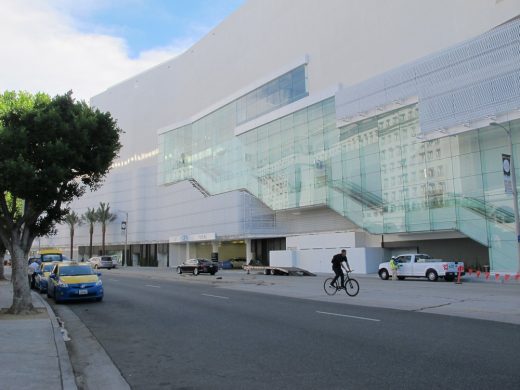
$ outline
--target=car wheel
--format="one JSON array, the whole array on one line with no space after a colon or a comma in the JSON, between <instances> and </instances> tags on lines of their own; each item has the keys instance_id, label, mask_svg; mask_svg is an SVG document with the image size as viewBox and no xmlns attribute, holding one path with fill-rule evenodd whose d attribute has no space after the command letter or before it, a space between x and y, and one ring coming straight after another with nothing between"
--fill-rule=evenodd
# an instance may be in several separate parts
<instances>
[{"instance_id":1,"label":"car wheel","mask_svg":"<svg viewBox=\"0 0 520 390\"><path fill-rule=\"evenodd\" d=\"M182 268L181 267L177 267L177 274L182 274Z\"/></svg>"},{"instance_id":2,"label":"car wheel","mask_svg":"<svg viewBox=\"0 0 520 390\"><path fill-rule=\"evenodd\" d=\"M379 271L379 275L382 280L388 280L389 278L389 274L387 270L386 269L382 269Z\"/></svg>"},{"instance_id":3,"label":"car wheel","mask_svg":"<svg viewBox=\"0 0 520 390\"><path fill-rule=\"evenodd\" d=\"M98 265L96 263L94 266L94 269L98 269Z\"/></svg>"},{"instance_id":4,"label":"car wheel","mask_svg":"<svg viewBox=\"0 0 520 390\"><path fill-rule=\"evenodd\" d=\"M199 272L198 268L194 268L193 273L194 275L198 275L199 273Z\"/></svg>"},{"instance_id":5,"label":"car wheel","mask_svg":"<svg viewBox=\"0 0 520 390\"><path fill-rule=\"evenodd\" d=\"M426 276L427 277L429 281L437 281L438 277L438 275L436 271L431 269L427 271Z\"/></svg>"}]
</instances>

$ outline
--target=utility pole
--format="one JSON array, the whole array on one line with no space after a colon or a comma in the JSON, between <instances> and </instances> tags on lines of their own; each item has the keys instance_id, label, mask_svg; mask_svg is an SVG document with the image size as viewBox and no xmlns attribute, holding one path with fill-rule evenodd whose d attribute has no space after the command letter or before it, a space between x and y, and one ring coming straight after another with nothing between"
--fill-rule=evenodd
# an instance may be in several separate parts
<instances>
[{"instance_id":1,"label":"utility pole","mask_svg":"<svg viewBox=\"0 0 520 390\"><path fill-rule=\"evenodd\" d=\"M118 212L120 212L125 213L126 217L125 221L121 221L121 230L125 230L125 239L124 252L123 256L122 263L123 266L128 264L127 257L127 252L128 232L128 212L126 211L118 210Z\"/></svg>"}]
</instances>

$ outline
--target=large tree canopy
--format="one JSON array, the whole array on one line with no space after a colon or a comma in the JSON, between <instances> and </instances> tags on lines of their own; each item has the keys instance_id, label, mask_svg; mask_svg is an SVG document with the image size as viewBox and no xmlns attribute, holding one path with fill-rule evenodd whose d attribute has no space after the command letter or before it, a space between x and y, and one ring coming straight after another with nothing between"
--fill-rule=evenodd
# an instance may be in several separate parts
<instances>
[{"instance_id":1,"label":"large tree canopy","mask_svg":"<svg viewBox=\"0 0 520 390\"><path fill-rule=\"evenodd\" d=\"M22 275L27 266L25 259L35 237L54 233L56 223L62 222L69 210L68 205L75 198L82 196L87 189L94 190L98 188L121 147L119 140L121 131L110 114L91 108L84 102L74 101L71 92L51 98L44 94L33 95L26 93L5 92L0 98L0 238L13 256L13 282L27 284L26 275ZM31 310L30 294L27 288L28 303L18 303L17 293L21 294L14 284L13 311Z\"/></svg>"}]
</instances>

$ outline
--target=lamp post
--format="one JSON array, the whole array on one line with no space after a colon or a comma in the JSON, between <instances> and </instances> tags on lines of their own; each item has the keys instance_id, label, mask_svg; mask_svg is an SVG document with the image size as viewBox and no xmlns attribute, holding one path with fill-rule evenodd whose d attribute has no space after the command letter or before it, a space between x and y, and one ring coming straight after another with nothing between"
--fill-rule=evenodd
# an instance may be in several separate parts
<instances>
[{"instance_id":1,"label":"lamp post","mask_svg":"<svg viewBox=\"0 0 520 390\"><path fill-rule=\"evenodd\" d=\"M508 128L496 122L491 122L490 125L502 128L506 132L508 136L508 140L510 151L510 164L511 180L513 200L513 204L515 223L515 229L517 253L517 271L520 272L520 222L518 202L518 197L516 177L516 173L514 161L514 157L512 137L510 122L508 124Z\"/></svg>"},{"instance_id":2,"label":"lamp post","mask_svg":"<svg viewBox=\"0 0 520 390\"><path fill-rule=\"evenodd\" d=\"M117 211L125 214L126 216L125 221L122 221L121 224L121 230L124 230L125 232L125 239L124 252L122 262L122 266L127 265L127 241L128 233L127 235L128 229L128 213L127 211L117 210Z\"/></svg>"}]
</instances>

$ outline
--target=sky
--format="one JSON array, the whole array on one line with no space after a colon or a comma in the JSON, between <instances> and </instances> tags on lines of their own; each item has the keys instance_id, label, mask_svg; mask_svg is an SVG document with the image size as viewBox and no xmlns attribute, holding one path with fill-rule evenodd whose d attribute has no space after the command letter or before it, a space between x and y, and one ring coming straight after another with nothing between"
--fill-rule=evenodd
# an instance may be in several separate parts
<instances>
[{"instance_id":1,"label":"sky","mask_svg":"<svg viewBox=\"0 0 520 390\"><path fill-rule=\"evenodd\" d=\"M33 93L41 91L53 96L72 90L75 98L88 101L91 97L100 93L115 84L182 53L205 35L239 7L246 0L0 0L0 93L6 90L24 90Z\"/></svg>"}]
</instances>

